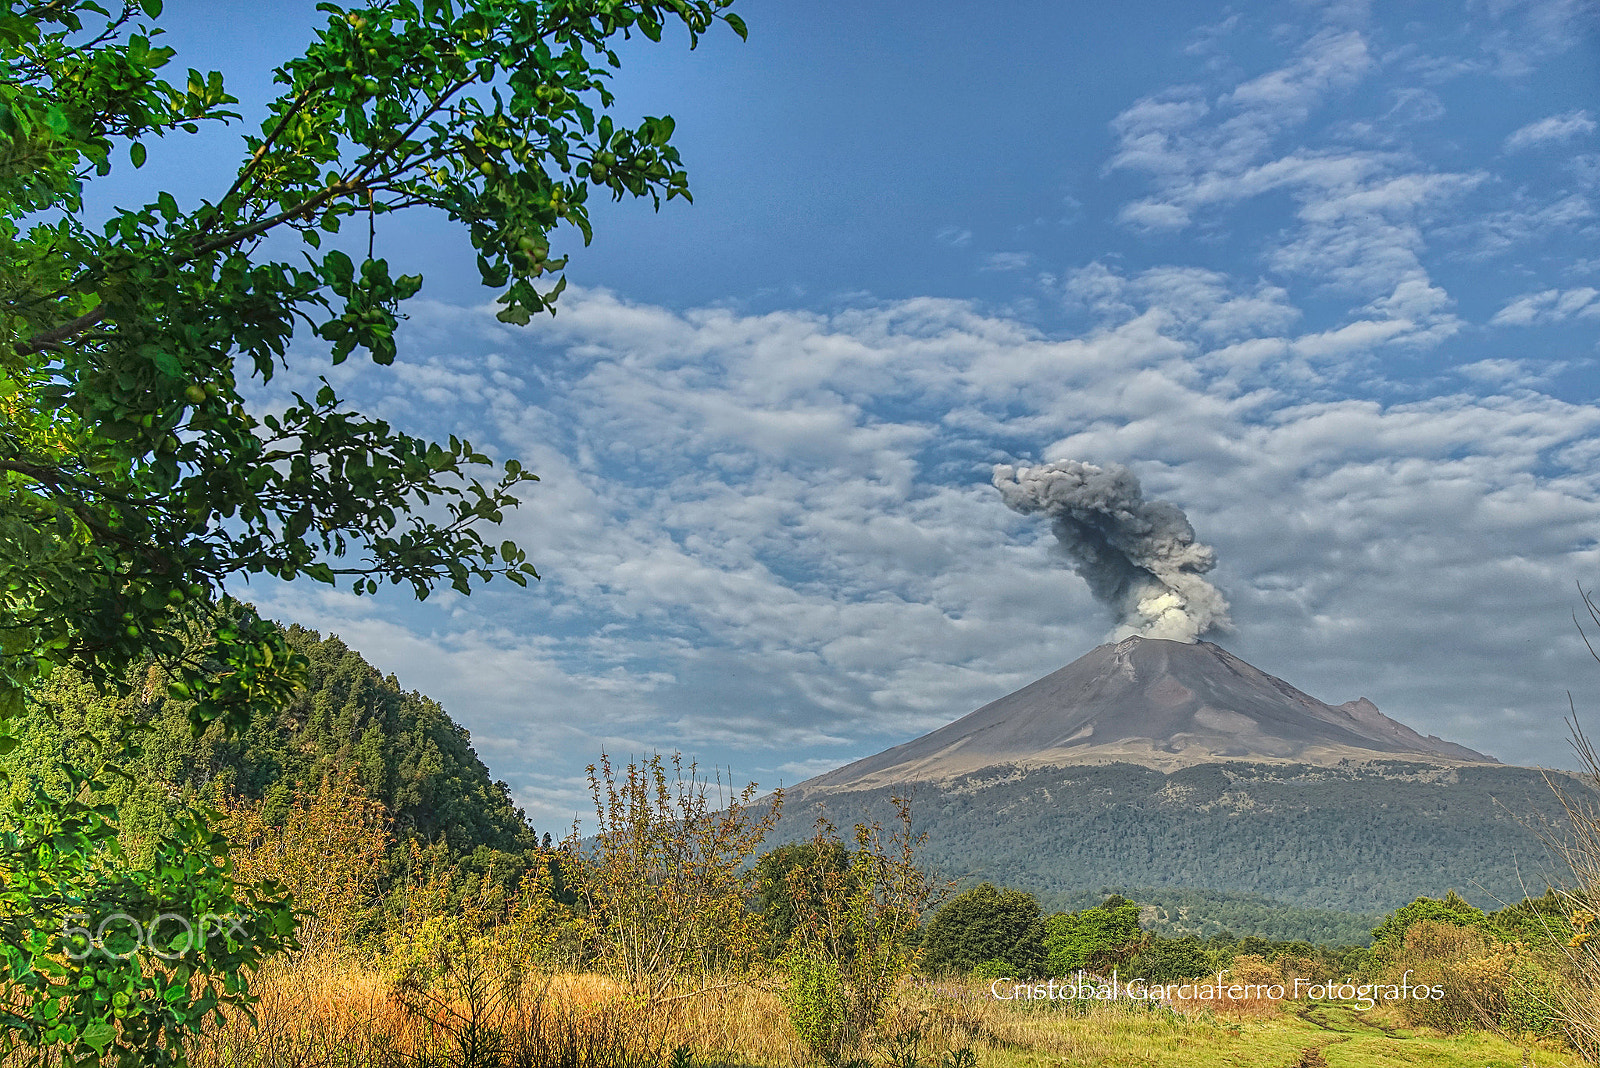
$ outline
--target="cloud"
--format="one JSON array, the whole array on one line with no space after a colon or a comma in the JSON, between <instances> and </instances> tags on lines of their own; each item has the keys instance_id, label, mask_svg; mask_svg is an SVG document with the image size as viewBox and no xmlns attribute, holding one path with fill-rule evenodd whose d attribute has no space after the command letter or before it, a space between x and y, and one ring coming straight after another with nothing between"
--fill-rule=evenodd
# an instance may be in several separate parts
<instances>
[{"instance_id":1,"label":"cloud","mask_svg":"<svg viewBox=\"0 0 1600 1068\"><path fill-rule=\"evenodd\" d=\"M1422 258L1428 227L1443 210L1490 180L1486 172L1429 170L1404 151L1359 146L1333 135L1323 144L1306 137L1306 123L1335 97L1355 89L1379 67L1361 30L1332 27L1311 34L1284 65L1211 94L1191 85L1143 98L1111 123L1119 143L1107 169L1146 174L1151 190L1121 206L1118 220L1137 231L1170 233L1218 225L1224 210L1287 195L1293 215L1260 233L1259 256L1277 279L1310 283L1362 298L1354 316L1295 342L1292 350L1305 357L1325 357L1385 344L1434 345L1460 330L1449 296L1432 278ZM1393 130L1398 123L1431 121L1443 115L1444 105L1430 89L1409 87L1390 92L1391 104L1367 125L1344 123L1344 138L1373 141L1375 129Z\"/></svg>"},{"instance_id":2,"label":"cloud","mask_svg":"<svg viewBox=\"0 0 1600 1068\"><path fill-rule=\"evenodd\" d=\"M1575 316L1586 318L1600 317L1600 291L1590 287L1581 287L1567 290L1551 289L1518 297L1508 303L1490 320L1493 325L1528 326L1538 324L1560 322Z\"/></svg>"},{"instance_id":3,"label":"cloud","mask_svg":"<svg viewBox=\"0 0 1600 1068\"><path fill-rule=\"evenodd\" d=\"M994 272L1011 272L1025 270L1033 263L1032 253L1011 251L992 253L985 257L983 270Z\"/></svg>"},{"instance_id":4,"label":"cloud","mask_svg":"<svg viewBox=\"0 0 1600 1068\"><path fill-rule=\"evenodd\" d=\"M1513 152L1588 135L1595 130L1596 124L1587 110L1574 110L1544 118L1519 128L1505 139L1504 146L1506 151Z\"/></svg>"},{"instance_id":5,"label":"cloud","mask_svg":"<svg viewBox=\"0 0 1600 1068\"><path fill-rule=\"evenodd\" d=\"M1544 388L1552 376L1566 369L1568 365L1563 361L1552 361L1539 366L1528 360L1486 359L1458 366L1455 372L1485 386L1493 388Z\"/></svg>"},{"instance_id":6,"label":"cloud","mask_svg":"<svg viewBox=\"0 0 1600 1068\"><path fill-rule=\"evenodd\" d=\"M556 319L522 332L495 323L490 310L419 304L406 327L404 355L367 404L417 432L469 423L488 448L522 456L543 477L506 525L546 575L538 587L409 606L288 591L263 597L269 610L333 630L456 713L541 825L569 819L583 792L571 774L598 753L677 747L768 783L863 754L936 726L1068 661L1104 636L1104 614L1080 579L1050 564L1050 533L999 505L987 483L989 464L1071 455L1130 465L1151 495L1178 502L1218 550L1217 581L1234 603L1233 650L1324 697L1366 695L1417 727L1524 760L1544 743L1508 734L1499 709L1533 710L1542 698L1495 651L1526 639L1552 651L1552 680L1583 672L1560 608L1572 577L1595 571L1600 498L1587 445L1600 428L1600 410L1477 377L1485 390L1390 402L1325 395L1332 361L1394 342L1443 299L1427 287L1385 296L1395 307L1337 329L1307 328L1280 288L1193 269L1157 268L1125 276L1101 267L1075 280L1103 320L1086 333L1055 336L962 302L918 299L819 313L744 314L721 308L675 312L596 291L570 291Z\"/></svg>"},{"instance_id":7,"label":"cloud","mask_svg":"<svg viewBox=\"0 0 1600 1068\"><path fill-rule=\"evenodd\" d=\"M1561 235L1575 233L1586 237L1593 234L1596 211L1588 197L1579 193L1558 193L1552 196L1519 194L1511 198L1511 206L1467 215L1460 221L1439 227L1434 233L1445 242L1462 246L1469 259L1488 259Z\"/></svg>"}]
</instances>

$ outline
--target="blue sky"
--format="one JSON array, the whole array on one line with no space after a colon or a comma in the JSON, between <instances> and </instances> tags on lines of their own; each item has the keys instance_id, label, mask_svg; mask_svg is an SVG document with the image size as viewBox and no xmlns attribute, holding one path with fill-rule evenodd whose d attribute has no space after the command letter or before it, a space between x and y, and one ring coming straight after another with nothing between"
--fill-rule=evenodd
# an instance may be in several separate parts
<instances>
[{"instance_id":1,"label":"blue sky","mask_svg":"<svg viewBox=\"0 0 1600 1068\"><path fill-rule=\"evenodd\" d=\"M752 38L628 47L617 88L623 112L673 114L696 194L695 205L605 207L593 247L575 251L560 314L520 330L497 325L459 237L437 220L412 217L381 238L390 260L426 274L393 370L345 365L335 378L356 402L421 433L466 435L544 476L508 525L547 577L536 587L412 604L297 585L250 589L269 612L339 633L405 684L441 699L542 828L560 828L583 806L582 767L597 756L673 748L767 785L795 781L938 726L1077 657L1108 635L1111 618L1052 556L1047 526L1004 508L989 481L993 464L1066 459L1130 464L1150 493L1181 505L1220 561L1212 576L1231 601L1235 630L1217 639L1240 656L1331 702L1364 696L1411 725L1517 762L1564 763L1566 694L1600 707L1600 675L1572 628L1577 585L1600 577L1596 328L1600 321L1600 68L1594 8L1577 2L1332 4L750 3L740 5ZM267 89L263 73L307 36L311 6L168 3L180 64L221 68L249 110ZM138 175L199 197L229 170L236 132L210 132L201 164L172 148ZM308 345L298 375L325 370Z\"/></svg>"}]
</instances>

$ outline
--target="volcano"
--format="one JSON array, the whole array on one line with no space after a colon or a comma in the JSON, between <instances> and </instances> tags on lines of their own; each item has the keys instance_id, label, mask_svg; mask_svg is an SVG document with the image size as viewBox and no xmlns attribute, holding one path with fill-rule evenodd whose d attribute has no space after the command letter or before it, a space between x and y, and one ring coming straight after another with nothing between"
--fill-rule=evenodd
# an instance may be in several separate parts
<instances>
[{"instance_id":1,"label":"volcano","mask_svg":"<svg viewBox=\"0 0 1600 1068\"><path fill-rule=\"evenodd\" d=\"M1088 764L1132 764L1169 771L1204 763L1237 762L1331 765L1397 758L1432 764L1497 764L1494 758L1437 737L1423 735L1383 714L1365 697L1336 706L1324 703L1207 641L1191 643L1136 637L1098 647L1065 667L928 734L800 784L797 793L865 790L911 782L943 782L1007 764L1022 770Z\"/></svg>"}]
</instances>

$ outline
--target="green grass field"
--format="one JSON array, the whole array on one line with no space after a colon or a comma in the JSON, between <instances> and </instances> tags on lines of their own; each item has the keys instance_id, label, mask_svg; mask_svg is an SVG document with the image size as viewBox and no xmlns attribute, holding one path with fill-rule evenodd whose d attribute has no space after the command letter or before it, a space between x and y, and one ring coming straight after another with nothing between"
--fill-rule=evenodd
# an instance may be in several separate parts
<instances>
[{"instance_id":1,"label":"green grass field","mask_svg":"<svg viewBox=\"0 0 1600 1068\"><path fill-rule=\"evenodd\" d=\"M985 1068L1125 1068L1152 1066L1171 1068L1384 1068L1415 1065L1433 1068L1520 1068L1525 1065L1574 1067L1585 1063L1580 1057L1549 1044L1512 1042L1491 1034L1440 1035L1406 1030L1372 1014L1343 1009L1296 1010L1291 1006L1280 1015L1250 1020L1184 1018L1169 1014L1098 1014L1076 1019L1055 1017L1035 1021L1027 1028L1029 1040L979 1052L979 1064Z\"/></svg>"}]
</instances>

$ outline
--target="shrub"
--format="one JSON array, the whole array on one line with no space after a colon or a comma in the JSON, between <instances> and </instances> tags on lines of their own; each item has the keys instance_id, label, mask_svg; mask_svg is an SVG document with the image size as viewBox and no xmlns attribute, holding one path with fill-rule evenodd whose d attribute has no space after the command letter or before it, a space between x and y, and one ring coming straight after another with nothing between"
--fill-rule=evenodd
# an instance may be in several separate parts
<instances>
[{"instance_id":1,"label":"shrub","mask_svg":"<svg viewBox=\"0 0 1600 1068\"><path fill-rule=\"evenodd\" d=\"M1412 925L1422 920L1437 921L1461 927L1483 926L1487 921L1486 914L1451 890L1442 900L1420 897L1392 913L1372 932L1375 942L1394 942L1399 940Z\"/></svg>"},{"instance_id":2,"label":"shrub","mask_svg":"<svg viewBox=\"0 0 1600 1068\"><path fill-rule=\"evenodd\" d=\"M1044 922L1044 938L1048 969L1052 974L1061 975L1092 965L1100 965L1131 954L1141 937L1138 905L1114 894L1100 905L1069 914L1058 913Z\"/></svg>"},{"instance_id":3,"label":"shrub","mask_svg":"<svg viewBox=\"0 0 1600 1068\"><path fill-rule=\"evenodd\" d=\"M1016 977L1014 974L1016 970L1013 965L1002 959L997 958L983 961L972 968L969 974L972 979L979 980L990 980Z\"/></svg>"},{"instance_id":4,"label":"shrub","mask_svg":"<svg viewBox=\"0 0 1600 1068\"><path fill-rule=\"evenodd\" d=\"M793 951L783 960L788 978L785 1001L793 1031L812 1054L830 1064L839 1061L845 1048L848 1005L843 979L836 964L818 955L802 951Z\"/></svg>"},{"instance_id":5,"label":"shrub","mask_svg":"<svg viewBox=\"0 0 1600 1068\"><path fill-rule=\"evenodd\" d=\"M366 797L351 770L327 775L314 795L298 794L279 820L270 819L266 804L240 801L224 804L223 831L233 844L234 869L246 882L276 881L291 890L299 915L298 936L303 956L312 956L350 946L369 931L375 916L388 841L389 820L381 804Z\"/></svg>"},{"instance_id":6,"label":"shrub","mask_svg":"<svg viewBox=\"0 0 1600 1068\"><path fill-rule=\"evenodd\" d=\"M1565 983L1558 971L1530 956L1522 956L1511 967L1511 985L1507 993L1500 1024L1515 1036L1529 1034L1544 1038L1561 1036L1565 1030L1562 1010L1565 1004Z\"/></svg>"},{"instance_id":7,"label":"shrub","mask_svg":"<svg viewBox=\"0 0 1600 1068\"><path fill-rule=\"evenodd\" d=\"M761 814L751 807L755 784L735 794L720 778L707 781L675 753L668 765L658 753L618 772L603 753L599 764L587 769L599 829L592 849L584 850L575 830L564 846L570 857L562 866L583 906L597 962L633 989L658 997L685 980L704 984L712 972L749 966L761 942L759 919L746 908L745 864L778 818L781 794Z\"/></svg>"},{"instance_id":8,"label":"shrub","mask_svg":"<svg viewBox=\"0 0 1600 1068\"><path fill-rule=\"evenodd\" d=\"M849 867L810 872L797 867L788 874L795 887L790 899L809 904L795 916L789 960L823 960L838 980L845 1007L839 1050L855 1048L864 1034L879 1023L898 980L917 964L922 951L917 942L922 916L937 891L916 861L926 836L913 833L909 800L893 798L898 824L886 834L879 823L855 825L853 847L844 846L832 824L821 818L813 840L819 855L827 855L844 847ZM802 976L815 976L809 965L800 964Z\"/></svg>"},{"instance_id":9,"label":"shrub","mask_svg":"<svg viewBox=\"0 0 1600 1068\"><path fill-rule=\"evenodd\" d=\"M1191 936L1177 939L1152 938L1125 965L1128 974L1156 982L1167 982L1198 977L1209 973L1213 967L1213 960L1199 941Z\"/></svg>"},{"instance_id":10,"label":"shrub","mask_svg":"<svg viewBox=\"0 0 1600 1068\"><path fill-rule=\"evenodd\" d=\"M1262 956L1255 954L1242 954L1234 958L1228 974L1235 983L1242 984L1266 986L1274 984L1280 980L1279 971Z\"/></svg>"},{"instance_id":11,"label":"shrub","mask_svg":"<svg viewBox=\"0 0 1600 1068\"><path fill-rule=\"evenodd\" d=\"M801 917L817 913L823 908L822 895L831 883L847 877L850 867L850 853L841 842L822 843L806 841L784 844L764 853L755 864L753 871L759 914L766 932L767 952L771 959L779 959L787 949Z\"/></svg>"},{"instance_id":12,"label":"shrub","mask_svg":"<svg viewBox=\"0 0 1600 1068\"><path fill-rule=\"evenodd\" d=\"M1426 999L1407 998L1396 1002L1407 1022L1425 1024L1450 1033L1471 1028L1497 1028L1507 1010L1515 950L1478 929L1425 918L1407 926L1399 949L1390 953L1385 982L1397 984L1407 977L1413 986L1437 987L1442 996Z\"/></svg>"},{"instance_id":13,"label":"shrub","mask_svg":"<svg viewBox=\"0 0 1600 1068\"><path fill-rule=\"evenodd\" d=\"M1020 891L997 889L993 884L985 883L950 900L935 915L924 933L924 967L935 973L967 973L983 962L997 960L1009 969L1004 975L1031 977L1038 974L1044 964L1044 935L1039 904L1032 895Z\"/></svg>"}]
</instances>

